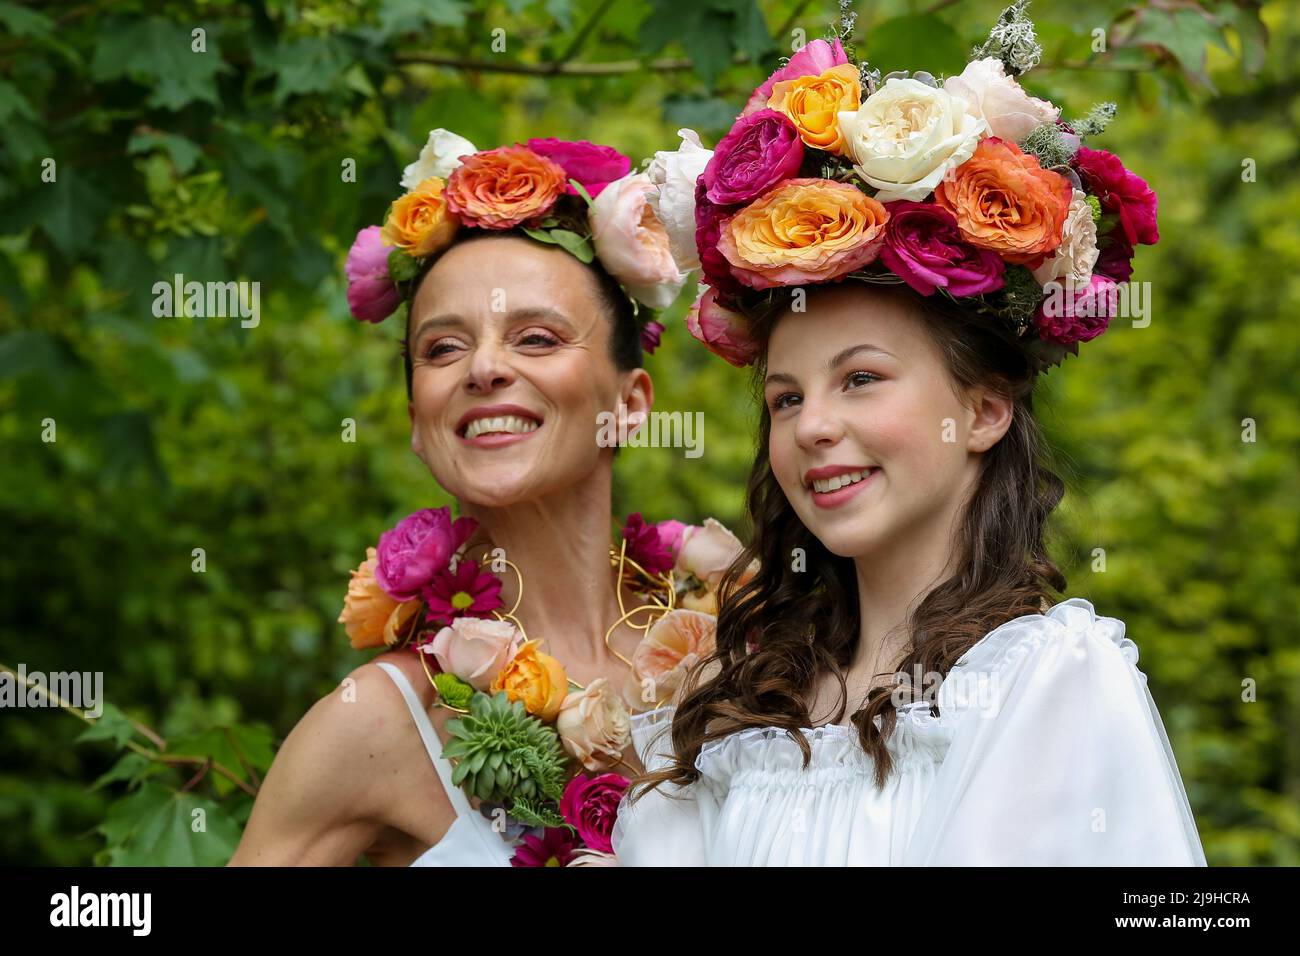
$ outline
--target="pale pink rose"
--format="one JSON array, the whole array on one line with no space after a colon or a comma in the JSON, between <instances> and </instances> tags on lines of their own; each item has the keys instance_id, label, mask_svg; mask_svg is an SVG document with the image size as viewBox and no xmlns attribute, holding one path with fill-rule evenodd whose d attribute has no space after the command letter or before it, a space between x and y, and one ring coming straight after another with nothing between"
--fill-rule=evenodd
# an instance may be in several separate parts
<instances>
[{"instance_id":1,"label":"pale pink rose","mask_svg":"<svg viewBox=\"0 0 1300 956\"><path fill-rule=\"evenodd\" d=\"M488 692L493 680L513 659L522 642L522 636L516 627L508 622L489 619L465 617L454 620L450 626L442 628L431 642L422 649L436 658L442 670L466 681L479 691Z\"/></svg>"},{"instance_id":2,"label":"pale pink rose","mask_svg":"<svg viewBox=\"0 0 1300 956\"><path fill-rule=\"evenodd\" d=\"M687 313L685 320L689 333L712 352L736 367L744 367L753 363L758 355L759 350L746 331L744 317L718 305L716 289L703 286L703 291Z\"/></svg>"},{"instance_id":3,"label":"pale pink rose","mask_svg":"<svg viewBox=\"0 0 1300 956\"><path fill-rule=\"evenodd\" d=\"M1061 110L1051 103L1027 94L1016 79L1006 74L1004 64L1000 59L990 57L969 62L961 75L945 79L944 91L965 101L967 111L973 116L987 122L993 136L1018 142L1037 126L1056 123Z\"/></svg>"},{"instance_id":4,"label":"pale pink rose","mask_svg":"<svg viewBox=\"0 0 1300 956\"><path fill-rule=\"evenodd\" d=\"M674 260L667 232L647 200L656 188L646 173L631 173L611 183L594 198L588 213L595 251L605 269L639 302L651 308L660 309L672 304L685 281Z\"/></svg>"},{"instance_id":5,"label":"pale pink rose","mask_svg":"<svg viewBox=\"0 0 1300 956\"><path fill-rule=\"evenodd\" d=\"M677 558L677 569L693 575L712 589L716 589L724 571L743 550L743 545L735 535L713 518L706 518L704 526L688 526L683 533L681 545Z\"/></svg>"},{"instance_id":6,"label":"pale pink rose","mask_svg":"<svg viewBox=\"0 0 1300 956\"><path fill-rule=\"evenodd\" d=\"M669 237L671 251L679 270L684 273L701 268L696 245L695 189L697 180L714 153L703 147L698 134L689 128L677 130L682 141L677 151L658 151L645 171L657 188L648 199L658 219L662 222Z\"/></svg>"},{"instance_id":7,"label":"pale pink rose","mask_svg":"<svg viewBox=\"0 0 1300 956\"><path fill-rule=\"evenodd\" d=\"M624 699L631 709L644 711L660 705L675 693L691 669L715 649L717 619L711 615L684 609L676 609L664 615L653 625L639 644L632 657L632 668L624 686Z\"/></svg>"},{"instance_id":8,"label":"pale pink rose","mask_svg":"<svg viewBox=\"0 0 1300 956\"><path fill-rule=\"evenodd\" d=\"M1096 227L1085 193L1075 188L1063 228L1061 243L1050 257L1032 271L1037 282L1044 286L1054 280L1071 279L1078 286L1088 286L1098 258Z\"/></svg>"},{"instance_id":9,"label":"pale pink rose","mask_svg":"<svg viewBox=\"0 0 1300 956\"><path fill-rule=\"evenodd\" d=\"M607 770L620 760L631 739L630 720L626 707L616 695L605 678L596 678L583 690L569 693L562 704L555 726L565 750L582 764L585 769L595 772Z\"/></svg>"}]
</instances>

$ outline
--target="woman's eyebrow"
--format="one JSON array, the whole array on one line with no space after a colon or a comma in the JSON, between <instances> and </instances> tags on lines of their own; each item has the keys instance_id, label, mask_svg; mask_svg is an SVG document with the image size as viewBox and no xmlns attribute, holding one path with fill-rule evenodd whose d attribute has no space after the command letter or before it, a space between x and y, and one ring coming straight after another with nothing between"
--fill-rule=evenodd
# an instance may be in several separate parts
<instances>
[{"instance_id":1,"label":"woman's eyebrow","mask_svg":"<svg viewBox=\"0 0 1300 956\"><path fill-rule=\"evenodd\" d=\"M527 307L508 311L506 320L512 324L525 321L548 321L562 324L572 330L572 323L563 313L548 307ZM453 327L462 327L466 325L465 319L457 314L443 314L433 316L422 321L411 336L413 340L420 338L425 332L431 329Z\"/></svg>"}]
</instances>

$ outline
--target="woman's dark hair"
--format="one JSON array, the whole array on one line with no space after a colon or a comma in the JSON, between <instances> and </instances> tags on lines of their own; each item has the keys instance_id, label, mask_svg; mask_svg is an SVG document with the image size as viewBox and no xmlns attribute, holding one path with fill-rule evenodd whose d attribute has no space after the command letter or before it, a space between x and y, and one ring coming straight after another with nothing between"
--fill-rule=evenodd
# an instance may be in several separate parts
<instances>
[{"instance_id":1,"label":"woman's dark hair","mask_svg":"<svg viewBox=\"0 0 1300 956\"><path fill-rule=\"evenodd\" d=\"M844 675L861 635L854 560L832 554L801 522L774 476L768 456L770 412L763 406L755 462L746 489L752 541L723 576L716 648L686 679L672 724L673 759L662 769L635 780L639 793L665 782L687 785L699 777L694 764L704 744L748 727L771 726L790 730L808 765L812 749L799 729L810 726L809 699L821 674L837 674L841 690L833 723L841 721L849 700ZM982 456L978 479L957 536L957 570L922 598L909 617L910 643L884 675L946 675L961 655L997 626L1021 615L1040 612L1049 587L1063 592L1067 581L1048 555L1044 542L1047 518L1063 497L1064 484L1045 462L1046 450L1031 408L1035 376L1024 354L953 302L938 295L923 299L904 287L869 286L880 295L905 295L936 344L956 388L985 385L1014 400L1012 421L1005 435ZM873 687L851 719L863 749L874 761L876 786L883 786L893 766L885 741L897 723L892 693L908 691L897 687ZM776 308L756 317L752 328L762 352L754 373L757 392L766 374L766 349L772 330L789 309ZM793 571L790 555L803 548L806 570ZM755 557L761 568L749 583L738 583Z\"/></svg>"},{"instance_id":2,"label":"woman's dark hair","mask_svg":"<svg viewBox=\"0 0 1300 956\"><path fill-rule=\"evenodd\" d=\"M609 350L610 357L621 372L642 367L643 361L640 332L633 303L614 278L607 272L597 258L586 264L596 283L597 292L612 323ZM422 270L411 284L407 301L407 315L404 336L403 359L408 400L412 397L413 374L410 337L411 305L425 276L442 254L430 258L422 264ZM520 229L489 230L461 229L453 246L486 239L507 236L521 237L536 242Z\"/></svg>"}]
</instances>

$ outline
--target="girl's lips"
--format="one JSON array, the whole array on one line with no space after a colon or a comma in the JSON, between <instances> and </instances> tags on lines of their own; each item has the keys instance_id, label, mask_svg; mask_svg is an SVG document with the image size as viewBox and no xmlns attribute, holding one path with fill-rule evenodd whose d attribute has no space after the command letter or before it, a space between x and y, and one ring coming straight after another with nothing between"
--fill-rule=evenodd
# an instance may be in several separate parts
<instances>
[{"instance_id":1,"label":"girl's lips","mask_svg":"<svg viewBox=\"0 0 1300 956\"><path fill-rule=\"evenodd\" d=\"M831 492L824 493L809 489L813 503L820 508L835 508L841 506L856 496L867 486L873 483L880 470L876 467L871 469L869 474L859 481Z\"/></svg>"},{"instance_id":2,"label":"girl's lips","mask_svg":"<svg viewBox=\"0 0 1300 956\"><path fill-rule=\"evenodd\" d=\"M457 434L458 440L465 445L476 448L491 449L513 444L529 438L539 432L544 425L540 425L531 431L519 433L493 432L481 434L473 438L468 438L461 434Z\"/></svg>"}]
</instances>

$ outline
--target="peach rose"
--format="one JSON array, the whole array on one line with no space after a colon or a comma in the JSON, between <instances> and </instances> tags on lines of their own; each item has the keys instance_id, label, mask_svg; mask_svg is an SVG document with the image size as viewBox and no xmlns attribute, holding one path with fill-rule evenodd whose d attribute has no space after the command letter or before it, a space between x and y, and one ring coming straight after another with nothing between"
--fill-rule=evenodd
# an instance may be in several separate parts
<instances>
[{"instance_id":1,"label":"peach rose","mask_svg":"<svg viewBox=\"0 0 1300 956\"><path fill-rule=\"evenodd\" d=\"M537 650L537 641L528 641L521 647L507 666L499 672L490 685L491 694L504 690L511 701L522 701L527 712L546 722L554 721L568 693L568 681L563 667L557 659Z\"/></svg>"},{"instance_id":2,"label":"peach rose","mask_svg":"<svg viewBox=\"0 0 1300 956\"><path fill-rule=\"evenodd\" d=\"M391 646L397 643L399 639L407 630L412 620L423 607L421 600L417 598L397 605L390 615L384 627L383 638L385 645Z\"/></svg>"},{"instance_id":3,"label":"peach rose","mask_svg":"<svg viewBox=\"0 0 1300 956\"><path fill-rule=\"evenodd\" d=\"M1036 267L1060 244L1064 225L1071 203L1073 188L1069 180L1054 172L1042 169L1036 157L1021 151L1015 144L995 137L982 140L971 158L960 166L935 189L934 201L953 215L964 238L975 246L996 251L1005 261Z\"/></svg>"},{"instance_id":4,"label":"peach rose","mask_svg":"<svg viewBox=\"0 0 1300 956\"><path fill-rule=\"evenodd\" d=\"M755 289L830 281L867 265L880 255L889 214L883 205L850 184L815 178L794 178L777 185L722 224L717 246L732 267L733 276Z\"/></svg>"},{"instance_id":5,"label":"peach rose","mask_svg":"<svg viewBox=\"0 0 1300 956\"><path fill-rule=\"evenodd\" d=\"M518 653L522 637L517 627L505 621L466 617L454 619L450 626L444 627L424 649L435 657L442 670L464 680L477 690L486 692Z\"/></svg>"},{"instance_id":6,"label":"peach rose","mask_svg":"<svg viewBox=\"0 0 1300 956\"><path fill-rule=\"evenodd\" d=\"M366 550L367 557L358 568L352 571L343 608L338 619L338 623L343 623L352 647L356 649L383 646L385 642L385 627L399 604L389 597L378 585L373 574L377 561L377 551L373 546Z\"/></svg>"},{"instance_id":7,"label":"peach rose","mask_svg":"<svg viewBox=\"0 0 1300 956\"><path fill-rule=\"evenodd\" d=\"M649 200L657 188L646 173L630 173L606 185L587 210L594 248L602 264L637 301L651 308L661 309L673 304L687 277L679 271L672 253L669 236Z\"/></svg>"},{"instance_id":8,"label":"peach rose","mask_svg":"<svg viewBox=\"0 0 1300 956\"><path fill-rule=\"evenodd\" d=\"M634 652L632 666L624 687L624 699L631 709L644 711L660 705L677 691L689 671L715 649L717 618L707 614L685 609L676 609L664 615L651 627Z\"/></svg>"},{"instance_id":9,"label":"peach rose","mask_svg":"<svg viewBox=\"0 0 1300 956\"><path fill-rule=\"evenodd\" d=\"M561 706L555 728L566 751L582 763L585 769L595 772L604 771L618 762L631 739L630 720L626 707L613 692L605 678L596 678L585 689L568 694Z\"/></svg>"},{"instance_id":10,"label":"peach rose","mask_svg":"<svg viewBox=\"0 0 1300 956\"><path fill-rule=\"evenodd\" d=\"M394 202L391 206L381 232L383 244L396 247L413 257L424 257L442 249L450 244L460 224L450 212L444 181L438 177L429 177Z\"/></svg>"},{"instance_id":11,"label":"peach rose","mask_svg":"<svg viewBox=\"0 0 1300 956\"><path fill-rule=\"evenodd\" d=\"M836 114L841 111L855 111L860 107L861 89L858 67L852 64L842 64L830 68L818 75L797 77L775 83L767 107L785 114L792 121L805 145L836 154L844 153L844 142Z\"/></svg>"},{"instance_id":12,"label":"peach rose","mask_svg":"<svg viewBox=\"0 0 1300 956\"><path fill-rule=\"evenodd\" d=\"M476 153L468 157L451 173L447 185L447 206L468 226L490 229L507 229L540 217L549 211L568 186L567 177L562 167L551 159L539 155L526 147L515 145Z\"/></svg>"}]
</instances>

